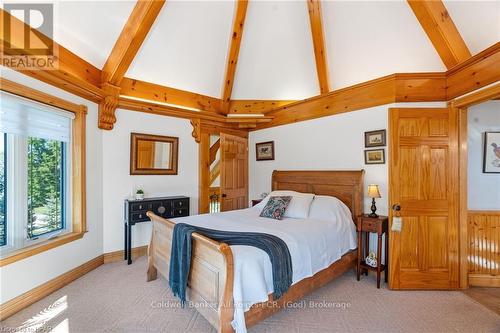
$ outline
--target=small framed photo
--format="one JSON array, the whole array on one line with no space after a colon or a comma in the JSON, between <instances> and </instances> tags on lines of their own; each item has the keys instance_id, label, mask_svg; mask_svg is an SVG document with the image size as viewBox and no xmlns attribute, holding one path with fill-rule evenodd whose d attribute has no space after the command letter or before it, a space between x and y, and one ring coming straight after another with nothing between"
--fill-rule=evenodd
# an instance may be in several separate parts
<instances>
[{"instance_id":1,"label":"small framed photo","mask_svg":"<svg viewBox=\"0 0 500 333\"><path fill-rule=\"evenodd\" d=\"M365 150L365 164L385 164L385 150L383 149L377 149L373 150Z\"/></svg>"},{"instance_id":2,"label":"small framed photo","mask_svg":"<svg viewBox=\"0 0 500 333\"><path fill-rule=\"evenodd\" d=\"M386 130L375 130L377 131L373 131L365 132L365 146L366 148L375 147L385 146L386 144Z\"/></svg>"},{"instance_id":3,"label":"small framed photo","mask_svg":"<svg viewBox=\"0 0 500 333\"><path fill-rule=\"evenodd\" d=\"M270 141L266 142L256 143L256 160L259 161L269 160L273 160L275 159L274 148L274 141Z\"/></svg>"},{"instance_id":4,"label":"small framed photo","mask_svg":"<svg viewBox=\"0 0 500 333\"><path fill-rule=\"evenodd\" d=\"M483 169L483 173L500 173L500 132L486 132L484 140L484 152Z\"/></svg>"}]
</instances>

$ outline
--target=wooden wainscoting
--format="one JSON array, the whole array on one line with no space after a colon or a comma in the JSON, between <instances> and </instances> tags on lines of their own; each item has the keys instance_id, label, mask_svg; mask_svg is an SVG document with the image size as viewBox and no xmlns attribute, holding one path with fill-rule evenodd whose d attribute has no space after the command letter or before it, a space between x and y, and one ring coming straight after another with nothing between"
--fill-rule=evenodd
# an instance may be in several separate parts
<instances>
[{"instance_id":1,"label":"wooden wainscoting","mask_svg":"<svg viewBox=\"0 0 500 333\"><path fill-rule=\"evenodd\" d=\"M469 246L468 255L468 277L470 286L495 287L500 287L500 211L468 211L468 242Z\"/></svg>"}]
</instances>

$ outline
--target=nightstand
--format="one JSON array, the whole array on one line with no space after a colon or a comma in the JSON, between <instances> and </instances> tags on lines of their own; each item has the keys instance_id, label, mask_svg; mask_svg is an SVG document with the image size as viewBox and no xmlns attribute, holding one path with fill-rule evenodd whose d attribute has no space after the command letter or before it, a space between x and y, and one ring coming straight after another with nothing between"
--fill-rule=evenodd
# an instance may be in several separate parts
<instances>
[{"instance_id":1,"label":"nightstand","mask_svg":"<svg viewBox=\"0 0 500 333\"><path fill-rule=\"evenodd\" d=\"M361 271L364 271L368 276L368 270L373 270L377 272L377 288L380 288L380 276L382 271L384 271L385 281L387 284L388 276L388 242L389 244L388 235L388 216L380 216L376 218L372 218L365 214L357 217L358 248L357 275L357 279L359 282ZM378 234L377 251L376 255L377 259L377 267L370 266L365 263L365 259L368 255L369 251L369 233L374 233ZM382 241L382 236L385 232L385 264L381 265ZM362 243L363 234L365 234L365 247L363 252L362 250Z\"/></svg>"},{"instance_id":2,"label":"nightstand","mask_svg":"<svg viewBox=\"0 0 500 333\"><path fill-rule=\"evenodd\" d=\"M251 200L252 204L252 207L258 204L263 200L261 199L253 199Z\"/></svg>"}]
</instances>

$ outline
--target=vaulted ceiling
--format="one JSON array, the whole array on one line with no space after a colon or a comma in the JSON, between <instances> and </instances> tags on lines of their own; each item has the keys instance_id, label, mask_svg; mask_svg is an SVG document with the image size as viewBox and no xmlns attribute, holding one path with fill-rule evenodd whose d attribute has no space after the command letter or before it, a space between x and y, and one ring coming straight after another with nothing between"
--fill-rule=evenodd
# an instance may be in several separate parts
<instances>
[{"instance_id":1,"label":"vaulted ceiling","mask_svg":"<svg viewBox=\"0 0 500 333\"><path fill-rule=\"evenodd\" d=\"M224 113L265 113L267 119L247 120L254 124L268 122L270 126L397 101L444 101L496 81L500 75L497 59L500 55L500 1L325 1L315 0L283 1L185 1L173 0L163 1L142 0L137 1L55 1L54 40L75 55L64 52L60 57L63 67L52 73L27 72L27 74L76 92L100 103L100 128L111 129L115 120L114 110L118 107L190 118L197 117L230 123L239 122L240 129L245 127L244 121L227 119Z\"/></svg>"},{"instance_id":2,"label":"vaulted ceiling","mask_svg":"<svg viewBox=\"0 0 500 333\"><path fill-rule=\"evenodd\" d=\"M447 70L406 1L322 1L322 13L327 65L332 90L341 88L396 72L429 72ZM179 1L171 0L166 2L126 74L128 77L219 98L222 94L226 60L230 44L235 1ZM306 1L249 1L231 99L257 99L298 100L320 94L315 64L314 51L307 5ZM102 68L135 5L135 1L70 1L56 2L57 14L55 40L98 68ZM475 54L500 40L500 1L443 1L471 53Z\"/></svg>"}]
</instances>

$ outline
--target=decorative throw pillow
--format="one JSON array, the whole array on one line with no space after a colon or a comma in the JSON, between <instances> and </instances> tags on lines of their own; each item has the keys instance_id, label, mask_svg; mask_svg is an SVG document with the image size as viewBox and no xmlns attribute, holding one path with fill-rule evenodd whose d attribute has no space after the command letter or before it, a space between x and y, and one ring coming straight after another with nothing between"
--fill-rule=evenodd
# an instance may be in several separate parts
<instances>
[{"instance_id":1,"label":"decorative throw pillow","mask_svg":"<svg viewBox=\"0 0 500 333\"><path fill-rule=\"evenodd\" d=\"M292 198L291 196L271 196L265 206L261 212L260 217L272 218L277 220L281 220L283 218L285 211L289 204Z\"/></svg>"}]
</instances>

